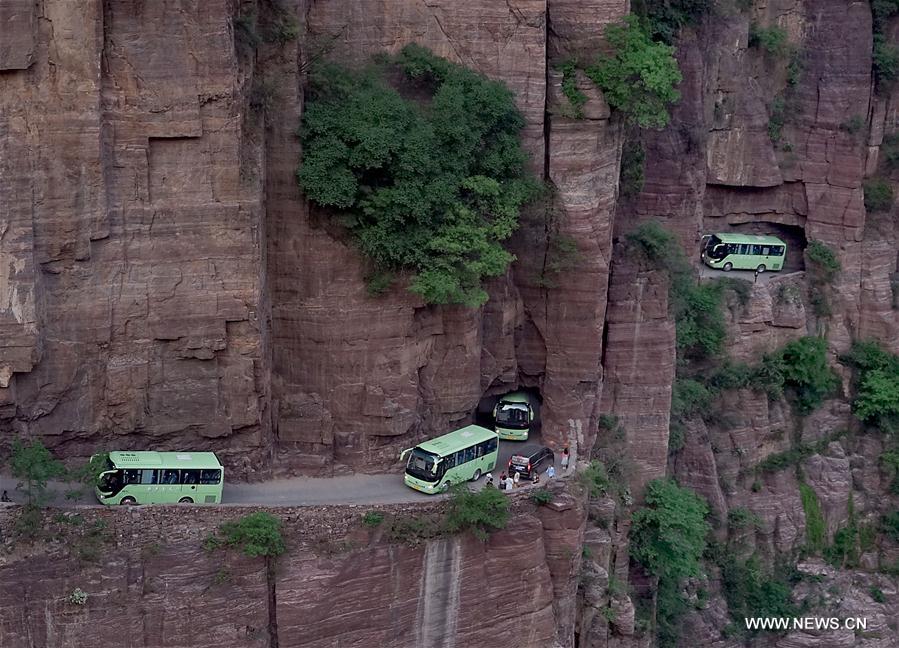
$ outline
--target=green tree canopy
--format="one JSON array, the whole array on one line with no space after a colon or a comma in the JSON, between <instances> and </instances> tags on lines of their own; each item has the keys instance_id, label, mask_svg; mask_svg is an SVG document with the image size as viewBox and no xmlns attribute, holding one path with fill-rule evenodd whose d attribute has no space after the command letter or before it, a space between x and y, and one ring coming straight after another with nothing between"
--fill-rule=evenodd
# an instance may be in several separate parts
<instances>
[{"instance_id":1,"label":"green tree canopy","mask_svg":"<svg viewBox=\"0 0 899 648\"><path fill-rule=\"evenodd\" d=\"M624 24L611 24L606 27L605 36L612 51L611 55L602 57L593 65L585 69L585 73L602 90L609 105L625 114L629 120L644 128L662 128L669 123L668 105L677 102L681 95L675 88L682 79L672 46L653 41L647 29L636 16L625 16Z\"/></svg>"},{"instance_id":2,"label":"green tree canopy","mask_svg":"<svg viewBox=\"0 0 899 648\"><path fill-rule=\"evenodd\" d=\"M514 257L501 245L517 229L520 206L537 195L537 184L525 170L526 157L518 138L524 123L507 86L436 56L423 47L409 44L397 57L384 57L362 70L351 70L327 63L313 72L301 130L304 152L297 179L307 196L318 205L337 210L362 251L379 270L411 270L414 274L410 288L430 303L458 303L473 307L483 304L488 297L481 285L483 278L503 275Z\"/></svg>"},{"instance_id":3,"label":"green tree canopy","mask_svg":"<svg viewBox=\"0 0 899 648\"><path fill-rule=\"evenodd\" d=\"M686 577L697 576L701 573L701 560L706 544L706 536L710 528L705 519L708 513L708 507L704 500L690 489L681 487L669 479L657 479L648 484L645 499L646 505L633 513L630 543L632 556L651 573L665 579L676 581Z\"/></svg>"},{"instance_id":4,"label":"green tree canopy","mask_svg":"<svg viewBox=\"0 0 899 648\"><path fill-rule=\"evenodd\" d=\"M12 457L10 463L11 472L15 478L22 480L29 505L42 506L46 501L46 486L51 479L62 477L66 473L64 465L54 457L50 451L38 439L26 445L17 439L12 442Z\"/></svg>"}]
</instances>

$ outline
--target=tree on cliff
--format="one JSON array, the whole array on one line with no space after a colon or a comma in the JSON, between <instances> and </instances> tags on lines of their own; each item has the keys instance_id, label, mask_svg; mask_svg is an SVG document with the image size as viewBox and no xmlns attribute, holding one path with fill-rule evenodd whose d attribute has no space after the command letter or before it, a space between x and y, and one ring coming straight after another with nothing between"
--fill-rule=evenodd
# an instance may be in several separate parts
<instances>
[{"instance_id":1,"label":"tree on cliff","mask_svg":"<svg viewBox=\"0 0 899 648\"><path fill-rule=\"evenodd\" d=\"M12 445L12 456L10 464L11 471L14 477L22 481L28 507L40 507L46 504L47 497L46 490L48 482L52 479L62 477L66 473L65 468L38 439L26 445L16 438Z\"/></svg>"},{"instance_id":2,"label":"tree on cliff","mask_svg":"<svg viewBox=\"0 0 899 648\"><path fill-rule=\"evenodd\" d=\"M397 57L382 57L363 70L350 70L331 64L319 65L313 72L301 131L304 151L297 178L305 194L319 206L339 210L341 220L378 273L408 270L414 274L409 288L432 304L460 303L475 308L488 300L481 283L484 278L503 275L514 257L501 244L517 229L520 206L537 195L537 185L525 170L526 157L518 138L524 122L506 86L441 58L418 45L408 45Z\"/></svg>"}]
</instances>

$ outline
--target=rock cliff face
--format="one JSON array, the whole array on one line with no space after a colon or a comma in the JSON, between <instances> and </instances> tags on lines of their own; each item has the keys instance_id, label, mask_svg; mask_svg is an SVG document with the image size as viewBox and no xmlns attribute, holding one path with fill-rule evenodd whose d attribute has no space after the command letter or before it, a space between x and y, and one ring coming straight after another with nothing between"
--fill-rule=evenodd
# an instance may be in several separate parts
<instances>
[{"instance_id":1,"label":"rock cliff face","mask_svg":"<svg viewBox=\"0 0 899 648\"><path fill-rule=\"evenodd\" d=\"M600 446L616 448L626 466L627 495L638 501L648 480L670 474L708 499L720 541L728 538L727 512L745 507L759 522L738 534L742 552L767 560L800 552L808 524L799 493L799 476L817 495L829 542L852 518L873 525L897 503L879 459L889 441L855 429L846 369L841 391L809 417L798 417L787 403L744 388L721 396L722 420L688 421L682 450L669 454L670 409L677 364L666 277L626 254L623 236L651 217L675 232L694 261L701 233L725 230L779 234L791 245L787 272L752 286L745 303L728 302L728 358L753 363L786 342L814 332L827 336L832 362L856 338L874 337L899 353L899 237L894 210L867 212L862 183L875 176L899 185L882 149L899 135L899 86L875 88L871 73L872 17L868 2L839 0L767 0L742 9L725 2L676 38L682 97L665 130L629 133L647 152L642 192L620 200L617 184L625 128L592 84L578 72L574 82L589 99L576 120L562 90L562 62L588 62L602 46L602 27L630 11L626 0L5 0L0 3L0 456L13 437L40 438L61 457L83 457L101 446L215 449L236 477L383 469L417 440L471 419L481 399L523 386L541 394L543 440L589 459L600 413L618 416L618 425L601 433ZM631 595L653 586L627 559L628 502L566 495L550 509L519 503L512 525L485 544L457 536L410 547L392 543L334 511L283 511L292 545L275 573L250 560L205 555L199 542L227 513L202 511L189 527L168 511L103 513L114 533L104 567L78 566L55 545L0 557L0 647L121 643L121 627L131 628L131 645L328 646L332 645L461 646L501 643L628 648L652 643ZM510 245L518 258L508 274L489 283L490 300L481 310L426 306L399 285L377 298L366 292L364 261L330 217L306 203L295 182L306 72L323 56L351 64L414 41L509 85L525 118L524 142L533 172L553 188L545 202L528 208ZM795 594L818 602L817 612L870 617L874 635L791 633L757 640L759 646L889 645L899 601L895 579L877 571L899 560L896 543L879 534L851 569L834 569L812 558L797 567L808 575ZM721 630L730 622L718 572L710 570L708 606L686 615L685 636L704 645L736 646ZM828 291L829 315L812 298L804 248L813 239L834 249L843 268ZM750 25L784 29L790 47L774 53L750 42ZM759 471L759 462L800 445L807 450L794 470ZM284 17L297 24L296 38L272 39L266 33ZM62 599L76 586L90 591L89 605L76 609ZM0 509L0 530L8 534L11 513ZM894 17L885 34L895 43L899 24Z\"/></svg>"}]
</instances>

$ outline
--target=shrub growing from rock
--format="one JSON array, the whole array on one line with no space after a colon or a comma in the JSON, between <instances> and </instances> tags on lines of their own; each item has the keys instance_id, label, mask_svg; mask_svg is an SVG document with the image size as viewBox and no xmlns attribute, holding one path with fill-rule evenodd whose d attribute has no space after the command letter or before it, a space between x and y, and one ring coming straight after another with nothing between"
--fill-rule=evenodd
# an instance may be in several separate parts
<instances>
[{"instance_id":1,"label":"shrub growing from rock","mask_svg":"<svg viewBox=\"0 0 899 648\"><path fill-rule=\"evenodd\" d=\"M204 544L206 548L210 550L223 547L236 548L249 557L260 557L273 558L285 552L286 548L281 532L281 520L275 516L263 511L259 511L244 516L238 520L224 523L220 526L216 535L209 536Z\"/></svg>"},{"instance_id":2,"label":"shrub growing from rock","mask_svg":"<svg viewBox=\"0 0 899 648\"><path fill-rule=\"evenodd\" d=\"M585 73L603 92L606 100L611 107L622 112L628 120L643 128L663 128L669 121L668 105L678 101L681 95L675 88L682 78L677 62L673 55L674 47L653 41L646 26L635 16L626 16L623 24L611 24L606 27L605 37L613 53L609 56L603 56L593 65L586 68Z\"/></svg>"},{"instance_id":3,"label":"shrub growing from rock","mask_svg":"<svg viewBox=\"0 0 899 648\"><path fill-rule=\"evenodd\" d=\"M301 133L305 152L297 175L302 189L314 203L337 212L363 254L378 271L408 270L413 274L410 289L430 303L480 306L488 299L481 280L504 274L514 257L501 244L517 229L520 206L536 196L538 186L525 170L526 156L518 140L524 121L507 86L441 58L420 46L408 45L397 57L385 57L363 70L351 70L334 65L319 65L312 73Z\"/></svg>"},{"instance_id":4,"label":"shrub growing from rock","mask_svg":"<svg viewBox=\"0 0 899 648\"><path fill-rule=\"evenodd\" d=\"M454 487L450 500L445 522L446 531L455 532L469 530L477 537L483 540L487 538L491 530L504 529L510 517L508 497L502 492L495 488L485 488L479 491L471 491L463 484Z\"/></svg>"}]
</instances>

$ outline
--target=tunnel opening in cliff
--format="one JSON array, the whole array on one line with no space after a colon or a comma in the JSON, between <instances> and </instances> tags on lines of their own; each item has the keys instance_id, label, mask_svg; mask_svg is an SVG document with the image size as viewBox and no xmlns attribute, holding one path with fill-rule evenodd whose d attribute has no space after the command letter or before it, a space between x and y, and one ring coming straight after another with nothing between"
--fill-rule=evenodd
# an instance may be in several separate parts
<instances>
[{"instance_id":1,"label":"tunnel opening in cliff","mask_svg":"<svg viewBox=\"0 0 899 648\"><path fill-rule=\"evenodd\" d=\"M521 394L526 396L533 411L534 417L530 427L531 434L539 433L541 429L541 410L543 399L540 388L523 386L516 389L509 389L496 394L485 394L479 401L474 414L474 423L492 430L495 426L494 409L502 398L511 394Z\"/></svg>"},{"instance_id":2,"label":"tunnel opening in cliff","mask_svg":"<svg viewBox=\"0 0 899 648\"><path fill-rule=\"evenodd\" d=\"M787 253L782 272L797 272L805 269L804 258L804 252L808 242L804 228L800 226L768 221L755 221L746 223L729 225L714 230L718 232L730 232L738 234L767 235L778 237L787 244ZM712 233L711 228L706 233Z\"/></svg>"}]
</instances>

